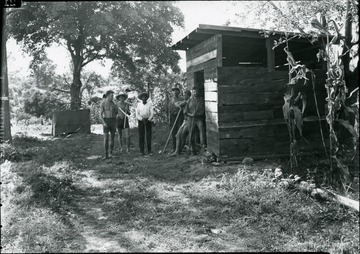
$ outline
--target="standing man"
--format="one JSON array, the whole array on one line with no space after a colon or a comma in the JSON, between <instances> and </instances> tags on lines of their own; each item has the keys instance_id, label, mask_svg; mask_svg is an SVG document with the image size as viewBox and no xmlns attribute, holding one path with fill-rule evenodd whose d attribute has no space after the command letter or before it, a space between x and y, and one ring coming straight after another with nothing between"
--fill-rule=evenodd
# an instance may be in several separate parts
<instances>
[{"instance_id":1,"label":"standing man","mask_svg":"<svg viewBox=\"0 0 360 254\"><path fill-rule=\"evenodd\" d=\"M149 97L149 96L146 92L142 93L137 97L142 101L137 104L136 113L136 117L138 120L139 145L141 155L145 155L144 150L144 143L146 137L147 148L148 154L152 155L151 147L152 127L152 122L154 114L154 112L153 107L151 103L147 101Z\"/></svg>"},{"instance_id":2,"label":"standing man","mask_svg":"<svg viewBox=\"0 0 360 254\"><path fill-rule=\"evenodd\" d=\"M116 96L117 101L117 105L119 110L117 117L117 122L118 140L120 151L121 153L123 150L122 134L124 133L124 137L126 146L126 152L129 153L130 147L130 137L129 126L130 108L130 104L125 101L128 97L128 95L124 93L123 93Z\"/></svg>"},{"instance_id":3,"label":"standing man","mask_svg":"<svg viewBox=\"0 0 360 254\"><path fill-rule=\"evenodd\" d=\"M184 120L178 131L176 135L176 149L172 154L171 152L170 156L176 156L180 154L186 143L186 139L189 133L189 130L187 117L184 110L188 100L189 100L191 96L191 92L188 90L187 89L184 93L184 100L180 102L176 102L175 105L183 110L181 114L184 115Z\"/></svg>"},{"instance_id":4,"label":"standing man","mask_svg":"<svg viewBox=\"0 0 360 254\"><path fill-rule=\"evenodd\" d=\"M191 145L191 149L192 155L197 155L194 135L195 128L197 127L199 131L200 139L200 143L202 148L205 149L205 130L204 126L205 112L205 105L204 98L200 97L199 92L199 90L197 90L193 89L191 93L192 93L192 95L188 101L185 107L185 114L186 114L188 118L189 136L189 142Z\"/></svg>"},{"instance_id":5,"label":"standing man","mask_svg":"<svg viewBox=\"0 0 360 254\"><path fill-rule=\"evenodd\" d=\"M180 95L180 89L177 87L173 87L172 90L173 93L173 97L170 102L170 127L172 130L171 134L173 146L172 154L176 149L176 135L179 129L183 122L184 118L183 114L180 113L180 108L175 104L183 101L183 99Z\"/></svg>"},{"instance_id":6,"label":"standing man","mask_svg":"<svg viewBox=\"0 0 360 254\"><path fill-rule=\"evenodd\" d=\"M114 139L116 131L116 117L118 113L118 109L114 102L113 101L113 96L114 92L110 90L106 92L105 97L100 106L100 118L103 124L104 140L104 146L105 154L104 159L107 159L112 155L114 146ZM110 133L110 145L109 142L109 131ZM109 146L110 148L110 155L109 152Z\"/></svg>"}]
</instances>

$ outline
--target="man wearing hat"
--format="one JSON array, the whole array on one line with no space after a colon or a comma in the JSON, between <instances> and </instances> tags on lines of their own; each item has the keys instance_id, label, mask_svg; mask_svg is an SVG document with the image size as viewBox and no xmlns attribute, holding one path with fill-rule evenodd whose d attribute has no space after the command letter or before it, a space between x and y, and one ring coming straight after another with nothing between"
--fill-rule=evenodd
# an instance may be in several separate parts
<instances>
[{"instance_id":1,"label":"man wearing hat","mask_svg":"<svg viewBox=\"0 0 360 254\"><path fill-rule=\"evenodd\" d=\"M179 129L182 124L184 119L184 114L180 113L181 109L177 104L183 101L183 99L180 95L180 89L177 87L181 84L177 83L172 89L173 95L173 97L170 102L170 127L172 130L171 134L173 146L173 148L172 152L176 151L176 135Z\"/></svg>"},{"instance_id":2,"label":"man wearing hat","mask_svg":"<svg viewBox=\"0 0 360 254\"><path fill-rule=\"evenodd\" d=\"M191 145L191 150L193 155L197 154L195 143L195 128L197 127L199 131L200 137L200 143L202 148L205 149L206 146L204 122L205 118L205 104L204 99L201 95L203 90L196 88L191 91L191 96L186 105L184 111L188 118L189 124L188 122L189 132L189 141Z\"/></svg>"},{"instance_id":3,"label":"man wearing hat","mask_svg":"<svg viewBox=\"0 0 360 254\"><path fill-rule=\"evenodd\" d=\"M188 100L190 99L191 95L191 91L189 90L185 90L184 95L184 101L178 102L175 103L175 105L179 107L183 110L181 114L184 116L184 120L178 131L176 135L176 148L174 152L169 155L171 156L176 156L180 154L186 143L186 139L189 133L188 121L187 120L187 115L186 115L184 110Z\"/></svg>"},{"instance_id":4,"label":"man wearing hat","mask_svg":"<svg viewBox=\"0 0 360 254\"><path fill-rule=\"evenodd\" d=\"M100 118L103 124L104 140L105 159L109 158L113 151L114 145L114 139L116 131L116 117L118 113L118 109L114 102L113 101L113 96L114 92L110 90L106 92L105 97L100 106ZM110 133L110 143L109 140L109 131ZM109 147L110 149L110 155L109 152Z\"/></svg>"},{"instance_id":5,"label":"man wearing hat","mask_svg":"<svg viewBox=\"0 0 360 254\"><path fill-rule=\"evenodd\" d=\"M146 92L138 94L138 98L142 101L137 104L136 113L136 117L138 120L139 145L141 155L145 155L144 150L144 146L145 146L144 142L146 137L147 148L148 154L152 155L151 147L152 127L152 122L154 115L154 111L151 102L148 102L149 95Z\"/></svg>"},{"instance_id":6,"label":"man wearing hat","mask_svg":"<svg viewBox=\"0 0 360 254\"><path fill-rule=\"evenodd\" d=\"M117 105L119 110L116 120L117 120L118 142L119 142L120 152L122 152L123 146L122 139L122 135L124 131L124 136L126 147L126 152L129 153L130 147L130 141L129 124L130 108L130 104L124 101L129 97L126 93L122 93L116 96L117 101Z\"/></svg>"}]
</instances>

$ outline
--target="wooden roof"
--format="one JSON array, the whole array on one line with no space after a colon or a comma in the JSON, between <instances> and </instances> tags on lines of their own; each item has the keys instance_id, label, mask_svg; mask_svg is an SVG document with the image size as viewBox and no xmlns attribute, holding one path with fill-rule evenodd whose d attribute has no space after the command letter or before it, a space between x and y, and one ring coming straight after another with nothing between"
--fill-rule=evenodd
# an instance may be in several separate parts
<instances>
[{"instance_id":1,"label":"wooden roof","mask_svg":"<svg viewBox=\"0 0 360 254\"><path fill-rule=\"evenodd\" d=\"M228 36L233 36L247 38L264 39L264 32L269 32L274 38L278 38L286 32L264 30L258 29L245 28L224 26L217 26L213 25L199 24L199 27L194 30L181 40L173 45L172 48L174 50L186 50L213 36L213 35L220 34ZM287 34L294 35L299 35L298 41L309 42L308 40L304 38L304 34L297 33L291 32L287 32Z\"/></svg>"}]
</instances>

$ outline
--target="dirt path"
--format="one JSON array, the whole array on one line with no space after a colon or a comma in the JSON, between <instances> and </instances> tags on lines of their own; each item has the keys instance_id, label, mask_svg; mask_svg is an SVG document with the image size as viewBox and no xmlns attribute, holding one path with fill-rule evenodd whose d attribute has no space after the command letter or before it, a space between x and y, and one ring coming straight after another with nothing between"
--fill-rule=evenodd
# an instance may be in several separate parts
<instances>
[{"instance_id":1,"label":"dirt path","mask_svg":"<svg viewBox=\"0 0 360 254\"><path fill-rule=\"evenodd\" d=\"M102 135L91 134L88 144L87 154L75 160L77 178L76 187L80 190L75 197L71 210L72 222L78 229L79 235L75 237L65 251L78 252L128 252L203 251L260 251L263 246L259 242L259 233L253 230L232 227L241 220L246 224L245 218L233 218L232 202L227 196L225 191L218 188L221 177L221 168L215 168L209 165L202 165L200 156L193 157L183 156L175 158L159 154L149 157L140 157L137 150L132 150L131 154L120 154L118 151L112 159L103 161L99 159L102 152ZM236 168L227 167L227 171L236 170Z\"/></svg>"}]
</instances>

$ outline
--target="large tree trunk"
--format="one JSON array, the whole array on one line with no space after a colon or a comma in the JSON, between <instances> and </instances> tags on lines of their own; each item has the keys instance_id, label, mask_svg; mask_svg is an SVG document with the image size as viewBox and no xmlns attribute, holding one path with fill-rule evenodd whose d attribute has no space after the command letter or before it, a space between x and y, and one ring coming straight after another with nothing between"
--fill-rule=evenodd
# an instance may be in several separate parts
<instances>
[{"instance_id":1,"label":"large tree trunk","mask_svg":"<svg viewBox=\"0 0 360 254\"><path fill-rule=\"evenodd\" d=\"M73 68L75 69L73 73L73 81L71 85L70 91L71 101L71 109L74 110L80 109L81 105L81 87L82 85L80 77L81 77L81 68L79 71L79 68Z\"/></svg>"}]
</instances>

